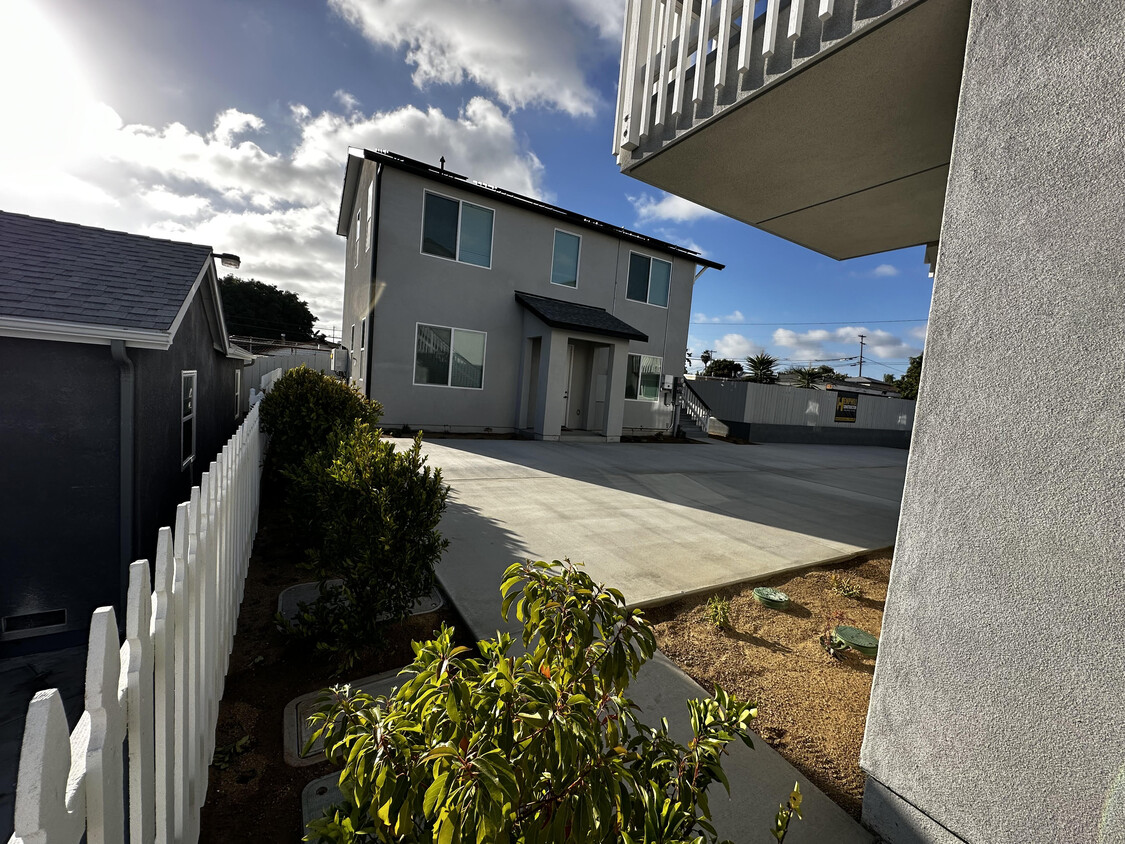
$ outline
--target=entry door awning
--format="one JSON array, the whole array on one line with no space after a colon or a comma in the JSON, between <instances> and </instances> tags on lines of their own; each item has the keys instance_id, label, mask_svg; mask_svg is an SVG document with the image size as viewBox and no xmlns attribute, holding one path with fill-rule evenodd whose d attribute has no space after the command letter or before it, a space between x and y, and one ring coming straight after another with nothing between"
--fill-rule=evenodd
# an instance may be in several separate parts
<instances>
[{"instance_id":1,"label":"entry door awning","mask_svg":"<svg viewBox=\"0 0 1125 844\"><path fill-rule=\"evenodd\" d=\"M648 342L648 336L612 314L608 313L605 309L517 291L515 295L516 301L550 327L577 331L644 342Z\"/></svg>"}]
</instances>

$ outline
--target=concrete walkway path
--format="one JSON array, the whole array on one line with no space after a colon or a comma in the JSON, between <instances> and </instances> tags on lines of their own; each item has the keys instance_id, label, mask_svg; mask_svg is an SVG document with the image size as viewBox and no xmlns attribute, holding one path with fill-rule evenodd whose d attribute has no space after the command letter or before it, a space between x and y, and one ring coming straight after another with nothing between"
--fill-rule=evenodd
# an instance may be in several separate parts
<instances>
[{"instance_id":1,"label":"concrete walkway path","mask_svg":"<svg viewBox=\"0 0 1125 844\"><path fill-rule=\"evenodd\" d=\"M509 564L525 558L581 560L594 579L620 589L631 604L643 607L792 569L844 558L894 544L907 452L888 448L775 444L753 445L622 444L451 439L428 441L424 447L431 465L439 467L452 490L441 530L451 543L438 570L438 579L468 624L483 635L497 629L500 575Z\"/></svg>"},{"instance_id":2,"label":"concrete walkway path","mask_svg":"<svg viewBox=\"0 0 1125 844\"><path fill-rule=\"evenodd\" d=\"M441 529L451 543L438 570L439 581L477 638L490 637L501 626L499 584L503 568L525 557L584 561L593 579L619 588L634 605L658 604L682 596L893 545L907 457L906 451L879 448L772 444L760 446L586 443L435 439L424 446L432 466L440 467L452 493ZM736 742L724 766L733 787L730 800L720 786L711 789L710 803L718 832L734 841L766 841L776 808L797 781L801 783L806 820L795 823L786 841L849 844L871 843L873 837L760 739L752 751ZM708 693L659 653L641 672L630 692L651 724L666 716L680 741L690 737L685 701ZM506 626L516 633L514 618Z\"/></svg>"}]
</instances>

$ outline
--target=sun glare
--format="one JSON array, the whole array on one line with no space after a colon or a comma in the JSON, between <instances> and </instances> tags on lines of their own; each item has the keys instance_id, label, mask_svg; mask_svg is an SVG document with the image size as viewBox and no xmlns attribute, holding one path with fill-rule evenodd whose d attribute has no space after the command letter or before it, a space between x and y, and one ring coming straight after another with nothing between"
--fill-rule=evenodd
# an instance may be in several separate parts
<instances>
[{"instance_id":1,"label":"sun glare","mask_svg":"<svg viewBox=\"0 0 1125 844\"><path fill-rule=\"evenodd\" d=\"M43 11L31 0L4 0L0 6L0 98L3 106L5 129L0 135L0 147L5 163L12 165L15 159L23 166L40 162L82 139L81 134L96 102L88 83L86 73L66 40Z\"/></svg>"}]
</instances>

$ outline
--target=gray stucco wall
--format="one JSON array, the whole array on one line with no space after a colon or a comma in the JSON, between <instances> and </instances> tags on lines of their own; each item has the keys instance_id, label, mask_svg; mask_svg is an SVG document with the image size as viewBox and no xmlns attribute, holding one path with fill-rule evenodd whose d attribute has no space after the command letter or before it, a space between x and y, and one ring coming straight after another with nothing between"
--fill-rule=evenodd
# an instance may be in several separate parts
<instances>
[{"instance_id":1,"label":"gray stucco wall","mask_svg":"<svg viewBox=\"0 0 1125 844\"><path fill-rule=\"evenodd\" d=\"M0 474L3 478L4 504L0 509L0 618L65 609L66 626L49 628L53 633L71 630L79 637L88 629L90 614L98 605L114 603L118 597L118 514L119 486L118 369L108 347L0 337ZM26 647L28 640L0 637L0 657Z\"/></svg>"},{"instance_id":2,"label":"gray stucco wall","mask_svg":"<svg viewBox=\"0 0 1125 844\"><path fill-rule=\"evenodd\" d=\"M994 844L1125 841L1125 668L1122 541L1125 509L1125 271L1121 256L1125 223L1125 38L1118 2L1042 3L992 0L974 3L914 437L861 764L877 782L864 819L889 841L944 841L946 833L911 832L909 803L964 841Z\"/></svg>"},{"instance_id":3,"label":"gray stucco wall","mask_svg":"<svg viewBox=\"0 0 1125 844\"><path fill-rule=\"evenodd\" d=\"M353 322L357 325L357 366L353 374L358 383L366 363L371 374L364 390L385 406L384 424L426 429L515 431L519 426L520 369L525 340L523 309L514 299L515 290L602 307L649 336L648 343L630 342L629 352L662 356L665 374L682 374L695 264L597 232L578 227L385 166L381 178L378 237L370 253L362 245L359 266L354 267L355 209L348 240L345 281L344 331L346 342ZM492 266L484 268L428 255L420 252L424 191L429 190L494 210ZM487 332L484 388L477 390L413 384L416 323L420 323ZM626 287L630 250L673 262L669 308L627 300ZM549 283L555 228L581 236L579 276L577 289ZM671 411L660 403L624 400L624 429L662 430L670 423ZM366 351L371 357L369 364L358 351L360 324L369 303L371 308ZM366 161L357 196L361 205L366 202L368 182L375 171L375 163ZM374 285L369 285L372 255L377 256Z\"/></svg>"}]
</instances>

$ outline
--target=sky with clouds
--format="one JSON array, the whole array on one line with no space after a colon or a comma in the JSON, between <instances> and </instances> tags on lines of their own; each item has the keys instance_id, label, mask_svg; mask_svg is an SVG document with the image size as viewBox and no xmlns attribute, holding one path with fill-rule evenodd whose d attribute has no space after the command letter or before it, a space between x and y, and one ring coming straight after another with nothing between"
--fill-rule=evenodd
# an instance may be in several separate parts
<instances>
[{"instance_id":1,"label":"sky with clouds","mask_svg":"<svg viewBox=\"0 0 1125 844\"><path fill-rule=\"evenodd\" d=\"M326 333L340 322L345 242L334 234L347 147L385 148L434 164L443 155L450 170L695 249L728 266L721 272L707 270L695 284L689 346L696 355L708 348L719 356L744 358L764 350L788 362L827 360L845 372L866 333L865 375L899 374L922 348L932 288L920 247L840 263L620 175L610 152L624 0L229 0L1 0L0 5L0 99L5 105L5 129L0 134L0 209L204 244L242 256L240 275L279 284L306 299Z\"/></svg>"}]
</instances>

